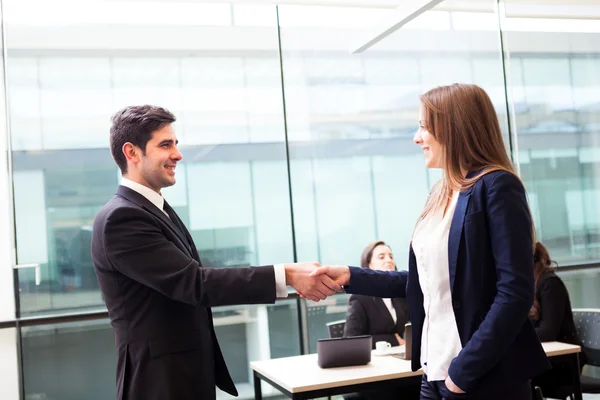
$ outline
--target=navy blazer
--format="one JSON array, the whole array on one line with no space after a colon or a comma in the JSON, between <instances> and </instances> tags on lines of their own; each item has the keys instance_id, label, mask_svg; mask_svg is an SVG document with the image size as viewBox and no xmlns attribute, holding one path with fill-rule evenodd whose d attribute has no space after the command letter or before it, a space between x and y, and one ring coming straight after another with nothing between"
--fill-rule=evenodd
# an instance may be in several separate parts
<instances>
[{"instance_id":1,"label":"navy blazer","mask_svg":"<svg viewBox=\"0 0 600 400\"><path fill-rule=\"evenodd\" d=\"M455 384L466 392L493 390L513 382L525 381L548 369L550 365L528 316L534 297L532 221L523 185L516 176L508 172L496 171L484 175L470 188L460 193L452 220L448 242L449 271L453 310L463 349L449 366L449 375ZM415 255L411 246L408 271L380 271L351 267L350 285L346 287L346 292L381 297L404 297L408 299L413 332L412 370L420 369L421 339L425 314ZM472 171L467 177L474 176Z\"/></svg>"}]
</instances>

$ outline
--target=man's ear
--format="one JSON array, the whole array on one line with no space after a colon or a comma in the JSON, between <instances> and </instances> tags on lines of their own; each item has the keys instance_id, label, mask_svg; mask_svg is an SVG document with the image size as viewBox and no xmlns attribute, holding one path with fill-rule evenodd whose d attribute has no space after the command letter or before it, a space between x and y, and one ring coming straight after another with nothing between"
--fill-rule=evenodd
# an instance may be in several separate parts
<instances>
[{"instance_id":1,"label":"man's ear","mask_svg":"<svg viewBox=\"0 0 600 400\"><path fill-rule=\"evenodd\" d=\"M125 156L127 161L135 164L139 162L141 153L141 149L130 142L128 142L123 145L122 150L122 151Z\"/></svg>"}]
</instances>

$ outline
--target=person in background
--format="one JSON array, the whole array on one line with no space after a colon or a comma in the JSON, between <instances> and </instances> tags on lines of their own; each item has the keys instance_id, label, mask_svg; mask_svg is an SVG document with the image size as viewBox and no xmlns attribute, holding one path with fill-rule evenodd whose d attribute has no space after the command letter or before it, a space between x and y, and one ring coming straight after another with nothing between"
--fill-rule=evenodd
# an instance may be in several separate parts
<instances>
[{"instance_id":1,"label":"person in background","mask_svg":"<svg viewBox=\"0 0 600 400\"><path fill-rule=\"evenodd\" d=\"M381 298L354 294L350 296L344 332L344 337L363 335L372 335L373 349L378 341L387 341L393 346L404 344L403 338L405 325L409 320L408 302L404 298ZM361 256L361 268L382 271L396 271L396 266L391 248L383 241L374 241L365 247ZM410 400L419 399L420 385L400 384L396 387L390 387L386 389L364 390L357 394L344 396L344 400Z\"/></svg>"},{"instance_id":2,"label":"person in background","mask_svg":"<svg viewBox=\"0 0 600 400\"><path fill-rule=\"evenodd\" d=\"M558 341L581 346L581 342L577 334L573 317L568 291L562 280L555 273L555 262L551 260L548 250L541 242L536 242L534 253L534 274L536 293L529 315L538 336L541 342ZM550 359L553 369L533 379L533 385L541 388L545 396L554 397L561 386L568 386L571 382L572 370L573 366L568 363L555 361ZM580 365L576 367L581 369L586 362L586 354L580 353Z\"/></svg>"},{"instance_id":3,"label":"person in background","mask_svg":"<svg viewBox=\"0 0 600 400\"><path fill-rule=\"evenodd\" d=\"M373 335L373 349L377 341L387 341L393 346L404 344L403 338L405 325L410 320L407 299L397 298L383 298L359 295L350 295L344 332L344 336ZM361 267L374 270L387 271L396 271L396 266L391 248L383 241L376 241L368 244L364 249L361 258Z\"/></svg>"}]
</instances>

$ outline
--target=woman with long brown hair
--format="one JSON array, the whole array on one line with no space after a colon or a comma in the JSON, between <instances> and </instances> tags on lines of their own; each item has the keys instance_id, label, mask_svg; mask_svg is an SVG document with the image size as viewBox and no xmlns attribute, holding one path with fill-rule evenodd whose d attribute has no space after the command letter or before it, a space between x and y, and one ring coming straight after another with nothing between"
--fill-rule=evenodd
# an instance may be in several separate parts
<instances>
[{"instance_id":1,"label":"woman with long brown hair","mask_svg":"<svg viewBox=\"0 0 600 400\"><path fill-rule=\"evenodd\" d=\"M443 179L433 187L415 227L411 243L408 274L402 271L375 271L345 266L327 266L318 268L313 274L327 274L345 287L346 292L381 297L406 297L409 303L413 335L412 368L425 370L421 387L421 399L449 399L460 398L493 400L500 399L525 400L531 399L530 379L549 368L549 363L528 317L534 296L533 254L534 236L533 224L523 185L515 171L505 149L499 124L492 102L483 89L472 84L456 84L432 89L420 97L419 127L413 141L422 148L427 168L443 168Z\"/></svg>"}]
</instances>

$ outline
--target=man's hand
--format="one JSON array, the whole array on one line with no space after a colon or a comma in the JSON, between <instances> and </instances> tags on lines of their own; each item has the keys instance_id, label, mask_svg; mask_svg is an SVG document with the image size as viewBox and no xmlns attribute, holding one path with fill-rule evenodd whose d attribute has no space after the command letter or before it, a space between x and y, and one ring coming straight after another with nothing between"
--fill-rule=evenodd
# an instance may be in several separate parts
<instances>
[{"instance_id":1,"label":"man's hand","mask_svg":"<svg viewBox=\"0 0 600 400\"><path fill-rule=\"evenodd\" d=\"M445 384L449 391L454 393L458 393L461 394L466 392L461 389L455 384L454 383L450 377L451 376L448 376L445 381Z\"/></svg>"},{"instance_id":2,"label":"man's hand","mask_svg":"<svg viewBox=\"0 0 600 400\"><path fill-rule=\"evenodd\" d=\"M350 283L350 270L348 266L344 265L327 265L325 266L321 266L315 269L311 274L311 276L319 276L326 275L333 280L336 284L340 286L347 285Z\"/></svg>"},{"instance_id":3,"label":"man's hand","mask_svg":"<svg viewBox=\"0 0 600 400\"><path fill-rule=\"evenodd\" d=\"M315 275L310 274L321 264L314 262L302 263L285 264L286 284L291 286L303 297L316 302L323 300L337 292L342 292L342 287L329 277L321 274Z\"/></svg>"}]
</instances>

